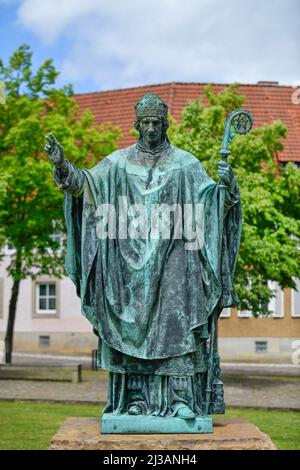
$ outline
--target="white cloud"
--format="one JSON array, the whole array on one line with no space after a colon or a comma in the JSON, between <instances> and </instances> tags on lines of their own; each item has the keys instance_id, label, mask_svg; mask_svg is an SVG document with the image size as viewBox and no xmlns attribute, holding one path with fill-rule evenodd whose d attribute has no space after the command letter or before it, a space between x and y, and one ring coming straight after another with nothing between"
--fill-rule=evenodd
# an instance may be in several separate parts
<instances>
[{"instance_id":1,"label":"white cloud","mask_svg":"<svg viewBox=\"0 0 300 470\"><path fill-rule=\"evenodd\" d=\"M18 12L18 23L33 33L46 45L60 47L67 44L62 70L63 79L78 84L90 81L99 89L104 89L170 81L255 82L259 80L278 80L284 84L299 79L300 57L298 47L300 34L297 22L300 15L300 3L296 0L253 0L246 3L240 0L184 0L87 0L83 2L76 0L22 0Z\"/></svg>"}]
</instances>

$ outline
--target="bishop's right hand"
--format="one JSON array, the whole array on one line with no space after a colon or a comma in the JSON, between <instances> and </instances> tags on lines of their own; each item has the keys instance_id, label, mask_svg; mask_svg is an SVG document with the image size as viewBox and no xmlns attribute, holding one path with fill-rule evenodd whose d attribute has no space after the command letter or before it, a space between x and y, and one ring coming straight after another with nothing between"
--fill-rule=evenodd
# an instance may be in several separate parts
<instances>
[{"instance_id":1,"label":"bishop's right hand","mask_svg":"<svg viewBox=\"0 0 300 470\"><path fill-rule=\"evenodd\" d=\"M52 163L54 164L57 169L60 169L63 165L65 161L65 159L63 149L61 145L57 140L53 133L48 134L50 135L45 136L46 141L47 139L47 143L44 148L44 149Z\"/></svg>"}]
</instances>

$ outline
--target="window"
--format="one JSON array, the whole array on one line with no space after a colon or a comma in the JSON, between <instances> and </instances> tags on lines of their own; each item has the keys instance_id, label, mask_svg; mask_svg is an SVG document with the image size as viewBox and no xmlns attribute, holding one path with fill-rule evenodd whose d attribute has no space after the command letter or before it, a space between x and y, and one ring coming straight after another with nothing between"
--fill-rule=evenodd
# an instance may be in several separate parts
<instances>
[{"instance_id":1,"label":"window","mask_svg":"<svg viewBox=\"0 0 300 470\"><path fill-rule=\"evenodd\" d=\"M231 314L231 312L230 308L224 308L222 311L222 312L220 316L220 318L230 318Z\"/></svg>"},{"instance_id":2,"label":"window","mask_svg":"<svg viewBox=\"0 0 300 470\"><path fill-rule=\"evenodd\" d=\"M268 308L271 312L271 317L274 318L283 318L284 316L284 291L282 290L277 282L269 281L268 283L268 287L272 290L274 294L269 303Z\"/></svg>"},{"instance_id":3,"label":"window","mask_svg":"<svg viewBox=\"0 0 300 470\"><path fill-rule=\"evenodd\" d=\"M258 353L266 353L267 351L267 341L255 341L255 352Z\"/></svg>"},{"instance_id":4,"label":"window","mask_svg":"<svg viewBox=\"0 0 300 470\"><path fill-rule=\"evenodd\" d=\"M237 316L240 318L247 318L252 317L252 312L249 310L239 310L238 308L237 312ZM247 290L250 291L252 290L252 279L248 279L247 282Z\"/></svg>"},{"instance_id":5,"label":"window","mask_svg":"<svg viewBox=\"0 0 300 470\"><path fill-rule=\"evenodd\" d=\"M300 317L300 282L298 279L296 282L296 286L297 290L294 290L294 288L291 292L291 313L294 318Z\"/></svg>"},{"instance_id":6,"label":"window","mask_svg":"<svg viewBox=\"0 0 300 470\"><path fill-rule=\"evenodd\" d=\"M58 230L57 230L52 234L51 233L50 237L54 243L55 242L58 243L58 247L61 248L62 248L63 236L64 236L62 232Z\"/></svg>"},{"instance_id":7,"label":"window","mask_svg":"<svg viewBox=\"0 0 300 470\"><path fill-rule=\"evenodd\" d=\"M42 346L50 346L50 336L39 336L39 345Z\"/></svg>"},{"instance_id":8,"label":"window","mask_svg":"<svg viewBox=\"0 0 300 470\"><path fill-rule=\"evenodd\" d=\"M15 248L13 244L9 243L4 246L4 254L9 255L11 255L15 253Z\"/></svg>"},{"instance_id":9,"label":"window","mask_svg":"<svg viewBox=\"0 0 300 470\"><path fill-rule=\"evenodd\" d=\"M60 280L46 276L42 276L32 281L32 314L33 318L50 318L59 317L60 311Z\"/></svg>"},{"instance_id":10,"label":"window","mask_svg":"<svg viewBox=\"0 0 300 470\"><path fill-rule=\"evenodd\" d=\"M238 317L241 318L247 318L252 317L252 312L249 310L238 310L237 313Z\"/></svg>"},{"instance_id":11,"label":"window","mask_svg":"<svg viewBox=\"0 0 300 470\"><path fill-rule=\"evenodd\" d=\"M36 286L36 314L56 314L56 283L38 283Z\"/></svg>"}]
</instances>

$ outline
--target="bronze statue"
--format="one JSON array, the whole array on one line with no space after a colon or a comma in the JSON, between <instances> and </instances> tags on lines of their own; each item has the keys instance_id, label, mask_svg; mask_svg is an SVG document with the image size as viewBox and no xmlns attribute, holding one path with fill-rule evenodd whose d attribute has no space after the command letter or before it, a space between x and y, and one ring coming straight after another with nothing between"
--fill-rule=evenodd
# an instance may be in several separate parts
<instances>
[{"instance_id":1,"label":"bronze statue","mask_svg":"<svg viewBox=\"0 0 300 470\"><path fill-rule=\"evenodd\" d=\"M172 145L168 138L167 106L155 93L148 93L136 105L136 119L134 126L139 132L138 142L130 147L114 152L90 170L80 169L66 160L62 148L53 135L48 135L45 149L54 165L54 176L56 184L65 191L64 207L67 230L66 271L74 282L82 303L82 313L87 317L99 339L98 366L109 371L109 391L104 416L127 417L127 425L113 428L108 426L104 432L132 432L136 429L151 433L152 427L135 427L135 423L147 423L147 417L179 418L188 424L212 413L224 413L223 386L219 376L219 358L215 346L216 321L223 308L237 305L237 300L233 287L233 278L241 231L241 210L238 186L231 167L222 159L217 166L220 180L217 184L209 177L198 159L189 153ZM223 155L228 155L227 146L230 137L229 133L223 148ZM172 432L171 427L162 425L161 432ZM195 432L208 432L210 428L205 427L200 431L199 425Z\"/></svg>"}]
</instances>

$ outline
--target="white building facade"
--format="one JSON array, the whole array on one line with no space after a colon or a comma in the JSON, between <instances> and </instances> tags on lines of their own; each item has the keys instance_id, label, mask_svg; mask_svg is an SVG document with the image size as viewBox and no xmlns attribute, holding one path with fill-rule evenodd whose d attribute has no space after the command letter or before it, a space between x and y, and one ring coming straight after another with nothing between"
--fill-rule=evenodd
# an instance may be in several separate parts
<instances>
[{"instance_id":1,"label":"white building facade","mask_svg":"<svg viewBox=\"0 0 300 470\"><path fill-rule=\"evenodd\" d=\"M71 280L66 277L59 279L42 276L35 280L27 279L21 281L17 306L14 333L14 352L46 353L70 355L85 355L90 354L92 349L97 348L97 340L88 321L81 313L80 299L77 297L75 287ZM6 269L10 256L8 252L0 265L0 340L4 339L6 330L12 284L12 279L8 277Z\"/></svg>"}]
</instances>

